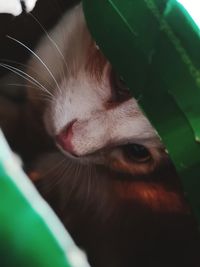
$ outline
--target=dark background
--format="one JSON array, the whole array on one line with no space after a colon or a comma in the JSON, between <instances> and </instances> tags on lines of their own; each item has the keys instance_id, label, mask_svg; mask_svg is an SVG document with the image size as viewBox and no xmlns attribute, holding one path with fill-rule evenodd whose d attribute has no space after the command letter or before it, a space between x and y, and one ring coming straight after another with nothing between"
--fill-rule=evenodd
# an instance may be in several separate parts
<instances>
[{"instance_id":1,"label":"dark background","mask_svg":"<svg viewBox=\"0 0 200 267\"><path fill-rule=\"evenodd\" d=\"M17 17L13 17L12 15L0 14L0 62L4 62L8 60L19 62L23 62L27 59L30 54L26 50L18 44L11 40L6 37L7 34L17 39L25 44L30 48L34 48L34 47L41 36L44 32L36 21L28 14L23 13ZM36 17L46 30L48 30L53 27L57 21L61 18L62 15L68 8L81 1L77 0L38 0L36 4L35 8L31 13ZM0 67L0 76L4 75L6 71ZM12 65L16 65L13 62Z\"/></svg>"}]
</instances>

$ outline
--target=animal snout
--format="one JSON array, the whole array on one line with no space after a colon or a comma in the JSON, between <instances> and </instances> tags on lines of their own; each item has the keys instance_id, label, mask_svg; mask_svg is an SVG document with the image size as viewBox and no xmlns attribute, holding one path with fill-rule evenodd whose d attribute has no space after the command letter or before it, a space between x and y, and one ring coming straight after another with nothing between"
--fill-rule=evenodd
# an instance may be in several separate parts
<instances>
[{"instance_id":1,"label":"animal snout","mask_svg":"<svg viewBox=\"0 0 200 267\"><path fill-rule=\"evenodd\" d=\"M108 130L109 125L105 124L105 118L102 116L98 117L95 116L91 118L84 120L73 120L72 122L68 123L66 127L56 136L56 141L60 148L66 152L68 152L72 155L78 157L82 157L89 154L93 153L102 148L107 144L109 139Z\"/></svg>"},{"instance_id":2,"label":"animal snout","mask_svg":"<svg viewBox=\"0 0 200 267\"><path fill-rule=\"evenodd\" d=\"M56 142L61 149L69 153L74 156L76 156L72 142L73 132L73 126L76 121L77 120L73 120L65 127L64 127L56 137Z\"/></svg>"}]
</instances>

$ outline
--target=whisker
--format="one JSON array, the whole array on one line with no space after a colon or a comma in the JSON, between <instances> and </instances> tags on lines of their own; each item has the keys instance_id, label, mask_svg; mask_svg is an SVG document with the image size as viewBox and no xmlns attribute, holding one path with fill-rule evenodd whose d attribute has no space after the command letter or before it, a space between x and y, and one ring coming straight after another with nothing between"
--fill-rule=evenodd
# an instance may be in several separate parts
<instances>
[{"instance_id":1,"label":"whisker","mask_svg":"<svg viewBox=\"0 0 200 267\"><path fill-rule=\"evenodd\" d=\"M5 84L8 86L12 86L21 87L34 88L36 88L34 86L25 84L15 83L11 83L9 84Z\"/></svg>"},{"instance_id":2,"label":"whisker","mask_svg":"<svg viewBox=\"0 0 200 267\"><path fill-rule=\"evenodd\" d=\"M90 189L89 187L91 193L92 184L93 178L92 173L93 175L93 165L91 165L89 166L90 172L89 176L90 184Z\"/></svg>"},{"instance_id":3,"label":"whisker","mask_svg":"<svg viewBox=\"0 0 200 267\"><path fill-rule=\"evenodd\" d=\"M35 89L35 86L26 84L14 83L7 83L6 86L9 86L22 87ZM48 99L54 100L54 98L50 95L43 94L45 95L43 96L50 98ZM45 92L46 94L46 91Z\"/></svg>"},{"instance_id":4,"label":"whisker","mask_svg":"<svg viewBox=\"0 0 200 267\"><path fill-rule=\"evenodd\" d=\"M88 166L87 168L86 171L87 169L86 173L87 177L86 176L87 180L86 178L87 186L87 192L86 196L87 194L87 198L89 201L90 193L90 171Z\"/></svg>"},{"instance_id":5,"label":"whisker","mask_svg":"<svg viewBox=\"0 0 200 267\"><path fill-rule=\"evenodd\" d=\"M61 166L60 164L59 167L54 175L53 179L51 179L51 183L47 186L50 186L52 188L56 185L58 184L63 187L65 187L65 183L66 181L69 186L68 181L68 177L71 173L73 176L73 172L72 171L74 170L72 162L65 159ZM71 192L67 191L67 197L65 193L64 198L65 199L69 197L70 197L71 193L74 190L70 190ZM69 189L68 185L66 189Z\"/></svg>"},{"instance_id":6,"label":"whisker","mask_svg":"<svg viewBox=\"0 0 200 267\"><path fill-rule=\"evenodd\" d=\"M45 177L49 176L52 178L50 179L49 180L49 184L50 184L54 181L56 176L54 176L54 172L60 170L60 167L63 166L64 163L66 159L62 159L64 160L59 161L56 165L49 169L44 173L41 174L40 179L47 178Z\"/></svg>"},{"instance_id":7,"label":"whisker","mask_svg":"<svg viewBox=\"0 0 200 267\"><path fill-rule=\"evenodd\" d=\"M42 89L47 93L53 97L53 95L40 83L35 79L23 71L10 65L2 63L0 63L0 66L11 71L12 72L26 80L38 87L40 89Z\"/></svg>"},{"instance_id":8,"label":"whisker","mask_svg":"<svg viewBox=\"0 0 200 267\"><path fill-rule=\"evenodd\" d=\"M64 186L67 179L66 175L70 175L68 174L70 173L68 169L71 164L70 164L66 159L65 164L63 164L63 167L57 175L57 177L56 184L60 184L60 185Z\"/></svg>"},{"instance_id":9,"label":"whisker","mask_svg":"<svg viewBox=\"0 0 200 267\"><path fill-rule=\"evenodd\" d=\"M47 102L52 103L54 102L54 98L46 94L39 93L41 94L37 96L31 96L30 94L28 98L34 100L45 100ZM36 89L34 86L22 84L6 84L6 86L12 86L29 88Z\"/></svg>"},{"instance_id":10,"label":"whisker","mask_svg":"<svg viewBox=\"0 0 200 267\"><path fill-rule=\"evenodd\" d=\"M29 99L32 100L42 100L46 102L52 103L53 101L53 100L48 98L44 96L40 97L34 97L30 96L32 97L29 96Z\"/></svg>"},{"instance_id":11,"label":"whisker","mask_svg":"<svg viewBox=\"0 0 200 267\"><path fill-rule=\"evenodd\" d=\"M23 64L23 63L12 60L6 59L1 59L1 62L4 64L10 63L15 64L21 66L26 69L29 69L33 72L39 76L41 76L40 73L37 72L34 68L27 64ZM45 79L45 83L49 84L48 85L48 87L53 88L49 81ZM44 79L43 76L42 79Z\"/></svg>"},{"instance_id":12,"label":"whisker","mask_svg":"<svg viewBox=\"0 0 200 267\"><path fill-rule=\"evenodd\" d=\"M69 68L64 56L56 42L55 42L44 27L36 17L31 13L28 14L39 24L39 25L46 35L47 37L56 49L59 54L63 60L64 63L66 67L66 70L69 71Z\"/></svg>"},{"instance_id":13,"label":"whisker","mask_svg":"<svg viewBox=\"0 0 200 267\"><path fill-rule=\"evenodd\" d=\"M28 66L28 65L23 63L8 59L2 58L1 57L1 62L4 63L5 61L5 65L7 63L11 63L27 68Z\"/></svg>"},{"instance_id":14,"label":"whisker","mask_svg":"<svg viewBox=\"0 0 200 267\"><path fill-rule=\"evenodd\" d=\"M72 173L73 179L71 182L70 186L70 190L68 191L68 195L66 197L66 202L69 198L70 199L71 196L75 190L77 186L77 179L80 178L76 175L78 174L77 171L79 167L79 163L75 163L71 162L71 163L68 167L67 169L68 173L69 176L71 172L71 175ZM70 167L72 168L69 168Z\"/></svg>"},{"instance_id":15,"label":"whisker","mask_svg":"<svg viewBox=\"0 0 200 267\"><path fill-rule=\"evenodd\" d=\"M31 49L23 43L20 41L8 35L7 34L7 38L8 38L14 41L22 46L26 49L39 60L39 62L43 65L50 75L54 81L58 89L61 91L61 89L57 81L52 73L48 67L40 57Z\"/></svg>"},{"instance_id":16,"label":"whisker","mask_svg":"<svg viewBox=\"0 0 200 267\"><path fill-rule=\"evenodd\" d=\"M42 95L40 92L40 96L36 96L32 97L34 96L29 96L29 99L36 99L41 100L41 99L46 101L48 100L49 102L53 102L54 99L48 95L44 94ZM6 86L9 86L22 87L35 89L35 87L30 85L22 84L6 84Z\"/></svg>"},{"instance_id":17,"label":"whisker","mask_svg":"<svg viewBox=\"0 0 200 267\"><path fill-rule=\"evenodd\" d=\"M19 69L16 68L16 70L13 69L15 68L9 65L0 63L0 66L8 70L9 70L20 77L21 77L26 80L37 86L39 85L35 82L34 82L30 79L29 79L25 76L19 73ZM40 86L39 88L41 89Z\"/></svg>"}]
</instances>

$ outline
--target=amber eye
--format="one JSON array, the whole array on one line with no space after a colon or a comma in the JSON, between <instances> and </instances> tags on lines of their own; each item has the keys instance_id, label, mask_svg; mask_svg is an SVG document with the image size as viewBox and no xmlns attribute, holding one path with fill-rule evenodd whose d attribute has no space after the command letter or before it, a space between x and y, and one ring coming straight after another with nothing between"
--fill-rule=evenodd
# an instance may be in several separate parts
<instances>
[{"instance_id":1,"label":"amber eye","mask_svg":"<svg viewBox=\"0 0 200 267\"><path fill-rule=\"evenodd\" d=\"M122 76L118 76L116 73L112 72L112 85L115 97L115 101L120 102L128 100L130 97L131 99L131 94L129 89L126 84Z\"/></svg>"},{"instance_id":2,"label":"amber eye","mask_svg":"<svg viewBox=\"0 0 200 267\"><path fill-rule=\"evenodd\" d=\"M145 163L151 160L151 155L147 148L144 147L144 146L137 144L128 144L124 146L123 149L125 157L129 160L132 161L139 163Z\"/></svg>"}]
</instances>

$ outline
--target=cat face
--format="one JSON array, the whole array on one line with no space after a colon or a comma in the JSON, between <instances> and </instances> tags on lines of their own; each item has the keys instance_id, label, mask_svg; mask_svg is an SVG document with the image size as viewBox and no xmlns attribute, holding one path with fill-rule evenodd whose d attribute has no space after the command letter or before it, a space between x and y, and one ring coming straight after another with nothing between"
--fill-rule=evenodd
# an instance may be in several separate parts
<instances>
[{"instance_id":1,"label":"cat face","mask_svg":"<svg viewBox=\"0 0 200 267\"><path fill-rule=\"evenodd\" d=\"M121 78L116 73L108 61L101 52L92 39L87 29L83 14L81 4L66 14L62 20L52 32L50 37L45 37L41 42L36 53L45 63L48 69L35 58L30 61L29 68L29 73L49 91L40 93L36 90L29 90L30 99L34 99L36 95L46 94L49 98L48 101L32 101L42 113L44 124L49 135L54 139L56 144L59 148L66 156L82 162L93 162L108 165L117 170L134 174L145 174L155 169L160 162L167 159L167 155L155 131L138 106L136 99L132 98L129 91Z\"/></svg>"}]
</instances>

